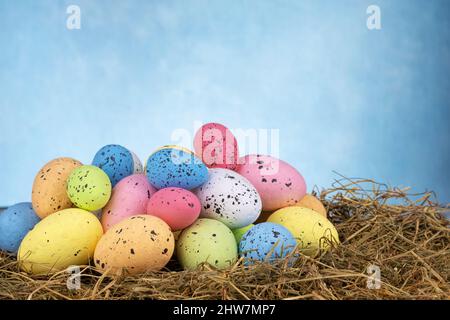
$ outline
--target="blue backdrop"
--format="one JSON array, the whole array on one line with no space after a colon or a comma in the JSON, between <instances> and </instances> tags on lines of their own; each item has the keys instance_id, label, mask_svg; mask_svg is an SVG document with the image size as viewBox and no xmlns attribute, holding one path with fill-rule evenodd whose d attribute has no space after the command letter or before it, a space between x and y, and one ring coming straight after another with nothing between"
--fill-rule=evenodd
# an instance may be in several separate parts
<instances>
[{"instance_id":1,"label":"blue backdrop","mask_svg":"<svg viewBox=\"0 0 450 320\"><path fill-rule=\"evenodd\" d=\"M70 156L89 163L97 149L108 143L119 143L130 148L144 160L157 147L170 142L172 131L177 128L192 129L194 121L218 121L232 128L280 128L280 157L298 167L310 186L328 187L333 182L335 170L345 175L371 178L394 185L412 186L414 191L435 190L443 203L450 200L449 140L450 64L450 1L388 0L232 1L108 1L0 0L0 206L29 200L34 176L42 165L57 156ZM81 9L81 30L66 29L66 7L76 3ZM375 4L381 8L381 30L367 30L367 6Z\"/></svg>"}]
</instances>

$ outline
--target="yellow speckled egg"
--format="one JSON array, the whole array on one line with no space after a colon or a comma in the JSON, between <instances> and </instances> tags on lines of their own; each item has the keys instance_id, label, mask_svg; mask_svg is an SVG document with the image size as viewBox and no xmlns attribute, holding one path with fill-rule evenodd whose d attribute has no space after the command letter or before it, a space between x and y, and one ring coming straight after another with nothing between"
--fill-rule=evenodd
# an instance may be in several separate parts
<instances>
[{"instance_id":1,"label":"yellow speckled egg","mask_svg":"<svg viewBox=\"0 0 450 320\"><path fill-rule=\"evenodd\" d=\"M274 212L267 220L269 222L281 224L289 230L297 240L301 252L309 256L314 256L318 254L319 250L328 250L331 246L332 241L335 245L339 243L339 237L336 229L328 219L311 209L302 207L285 207Z\"/></svg>"},{"instance_id":2,"label":"yellow speckled egg","mask_svg":"<svg viewBox=\"0 0 450 320\"><path fill-rule=\"evenodd\" d=\"M17 256L20 268L28 273L37 274L45 274L62 270L72 265L86 265L93 256L96 244L101 237L103 232L102 226L96 216L89 212L78 208L70 208L52 214L39 222L24 238L19 248Z\"/></svg>"},{"instance_id":3,"label":"yellow speckled egg","mask_svg":"<svg viewBox=\"0 0 450 320\"><path fill-rule=\"evenodd\" d=\"M309 194L306 194L295 206L303 207L311 209L319 213L325 217L327 217L327 212L324 206L321 201L314 196Z\"/></svg>"},{"instance_id":4,"label":"yellow speckled egg","mask_svg":"<svg viewBox=\"0 0 450 320\"><path fill-rule=\"evenodd\" d=\"M131 274L137 274L152 270L160 270L168 263L173 253L175 244L173 233L170 228L164 221L157 217L149 215L136 215L125 219L114 225L105 233L98 243L95 251L94 258L96 267L102 272L107 272L111 274L120 274L123 272Z\"/></svg>"},{"instance_id":5,"label":"yellow speckled egg","mask_svg":"<svg viewBox=\"0 0 450 320\"><path fill-rule=\"evenodd\" d=\"M37 174L34 180L32 191L32 205L34 210L39 217L44 218L50 214L73 206L66 192L67 184L67 178L74 169L82 165L82 163L72 158L63 158L65 157L55 159L47 163Z\"/></svg>"}]
</instances>

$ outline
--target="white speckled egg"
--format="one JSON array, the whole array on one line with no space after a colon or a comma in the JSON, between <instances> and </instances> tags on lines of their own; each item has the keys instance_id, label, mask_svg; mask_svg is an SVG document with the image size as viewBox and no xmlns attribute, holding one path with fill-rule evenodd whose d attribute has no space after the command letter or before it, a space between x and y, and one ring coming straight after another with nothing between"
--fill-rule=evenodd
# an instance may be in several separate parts
<instances>
[{"instance_id":1,"label":"white speckled egg","mask_svg":"<svg viewBox=\"0 0 450 320\"><path fill-rule=\"evenodd\" d=\"M219 220L232 229L240 228L248 225L256 221L261 211L262 205L261 199L255 187L245 178L233 171L221 168L210 169L210 173L208 181L194 192L200 200L202 206L201 217Z\"/></svg>"}]
</instances>

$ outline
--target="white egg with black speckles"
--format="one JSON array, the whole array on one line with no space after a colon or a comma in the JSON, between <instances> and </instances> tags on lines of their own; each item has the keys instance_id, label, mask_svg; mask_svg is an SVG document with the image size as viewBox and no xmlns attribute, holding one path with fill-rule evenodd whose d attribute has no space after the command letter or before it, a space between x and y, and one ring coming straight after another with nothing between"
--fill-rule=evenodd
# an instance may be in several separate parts
<instances>
[{"instance_id":1,"label":"white egg with black speckles","mask_svg":"<svg viewBox=\"0 0 450 320\"><path fill-rule=\"evenodd\" d=\"M205 184L198 188L194 192L198 197L202 206L201 217L215 219L221 221L230 228L234 229L246 226L256 221L261 212L262 204L260 196L255 188L247 179L235 172L227 169L216 168L210 170L209 179Z\"/></svg>"}]
</instances>

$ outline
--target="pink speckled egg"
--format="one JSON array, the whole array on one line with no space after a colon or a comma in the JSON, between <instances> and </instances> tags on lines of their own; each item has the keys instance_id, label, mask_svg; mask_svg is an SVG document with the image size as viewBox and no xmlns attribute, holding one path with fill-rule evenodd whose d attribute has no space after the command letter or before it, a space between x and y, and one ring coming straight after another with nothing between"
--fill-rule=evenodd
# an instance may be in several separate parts
<instances>
[{"instance_id":1,"label":"pink speckled egg","mask_svg":"<svg viewBox=\"0 0 450 320\"><path fill-rule=\"evenodd\" d=\"M228 128L218 123L207 123L200 128L196 133L194 139L194 148L196 153L209 168L224 168L232 170L235 170L237 166L238 154L238 147L237 140Z\"/></svg>"},{"instance_id":2,"label":"pink speckled egg","mask_svg":"<svg viewBox=\"0 0 450 320\"><path fill-rule=\"evenodd\" d=\"M126 218L134 215L145 214L148 201L157 190L150 184L145 174L135 174L130 176L126 177L119 181L113 189L111 198L107 204L103 209L102 214L101 221L105 232L114 225Z\"/></svg>"},{"instance_id":3,"label":"pink speckled egg","mask_svg":"<svg viewBox=\"0 0 450 320\"><path fill-rule=\"evenodd\" d=\"M283 161L267 155L247 155L239 160L240 164L237 170L237 172L249 180L257 190L261 197L263 211L273 211L288 206L296 205L306 194L306 184L303 177L294 167Z\"/></svg>"},{"instance_id":4,"label":"pink speckled egg","mask_svg":"<svg viewBox=\"0 0 450 320\"><path fill-rule=\"evenodd\" d=\"M192 224L200 215L201 207L200 201L195 194L185 189L173 187L161 189L154 194L149 201L147 207L147 213L160 218L166 222L171 227L172 231L180 230L185 228Z\"/></svg>"}]
</instances>

